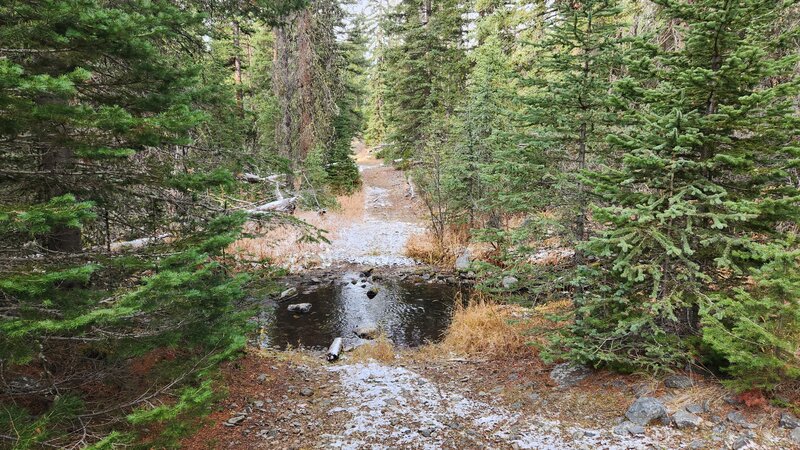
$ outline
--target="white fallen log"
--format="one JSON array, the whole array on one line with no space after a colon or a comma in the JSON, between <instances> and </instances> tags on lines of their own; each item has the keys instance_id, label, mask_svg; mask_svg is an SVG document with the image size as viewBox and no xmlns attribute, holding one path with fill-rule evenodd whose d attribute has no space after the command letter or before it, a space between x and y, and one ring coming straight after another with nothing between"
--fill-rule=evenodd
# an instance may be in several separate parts
<instances>
[{"instance_id":1,"label":"white fallen log","mask_svg":"<svg viewBox=\"0 0 800 450\"><path fill-rule=\"evenodd\" d=\"M339 358L342 348L342 343L343 341L341 337L336 337L333 341L328 350L326 356L328 361L330 362L334 361Z\"/></svg>"},{"instance_id":2,"label":"white fallen log","mask_svg":"<svg viewBox=\"0 0 800 450\"><path fill-rule=\"evenodd\" d=\"M115 242L111 243L109 247L112 251L116 251L124 249L134 249L141 248L153 243L160 242L167 238L171 236L171 234L166 233L158 236L152 237L140 238L128 241Z\"/></svg>"},{"instance_id":3,"label":"white fallen log","mask_svg":"<svg viewBox=\"0 0 800 450\"><path fill-rule=\"evenodd\" d=\"M253 214L264 212L278 212L291 213L295 210L298 197L289 197L291 198L280 199L257 206L254 208L247 210L248 213Z\"/></svg>"},{"instance_id":4,"label":"white fallen log","mask_svg":"<svg viewBox=\"0 0 800 450\"><path fill-rule=\"evenodd\" d=\"M262 182L267 181L267 179L252 173L245 173L241 175L241 179L249 183L258 183Z\"/></svg>"}]
</instances>

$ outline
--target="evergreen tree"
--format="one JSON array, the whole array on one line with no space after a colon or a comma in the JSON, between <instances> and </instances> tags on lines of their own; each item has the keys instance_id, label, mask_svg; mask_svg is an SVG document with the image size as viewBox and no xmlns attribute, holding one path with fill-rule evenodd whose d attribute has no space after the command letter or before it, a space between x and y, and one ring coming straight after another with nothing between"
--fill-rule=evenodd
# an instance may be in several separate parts
<instances>
[{"instance_id":1,"label":"evergreen tree","mask_svg":"<svg viewBox=\"0 0 800 450\"><path fill-rule=\"evenodd\" d=\"M351 192L360 185L360 177L357 165L352 157L352 149L353 139L360 134L363 128L363 110L365 99L365 80L367 64L366 57L366 40L363 34L363 18L359 16L352 22L347 33L347 37L340 45L340 65L339 72L341 80L341 88L338 94L337 105L338 109L337 114L333 120L334 134L332 146L328 154L326 167L328 176L328 182L335 190L347 193Z\"/></svg>"},{"instance_id":2,"label":"evergreen tree","mask_svg":"<svg viewBox=\"0 0 800 450\"><path fill-rule=\"evenodd\" d=\"M578 177L580 172L608 161L608 152L605 137L613 123L614 116L610 111L608 101L612 71L619 63L620 8L615 0L592 0L577 2L560 0L553 3L553 15L533 56L534 67L527 80L533 91L524 99L528 105L522 119L530 125L526 151L539 152L548 161L551 174L551 202L548 206L558 213L562 234L567 244L584 241L590 234L586 207L588 199L585 187Z\"/></svg>"},{"instance_id":3,"label":"evergreen tree","mask_svg":"<svg viewBox=\"0 0 800 450\"><path fill-rule=\"evenodd\" d=\"M763 382L774 380L775 372L796 373L796 298L792 293L797 282L795 270L787 269L796 259L789 225L798 223L797 185L786 182L797 163L798 118L792 102L799 90L792 72L798 57L785 49L787 32L773 27L788 8L783 1L750 1L703 0L691 2L659 1L668 22L677 27L684 44L670 51L646 44L630 64L634 74L616 85L618 102L626 108L622 119L636 124L624 134L616 134L610 141L614 148L625 152L622 167L588 174L586 180L607 205L594 208L594 217L606 230L584 247L597 261L586 268L586 285L592 287L579 310L568 342L573 358L589 363L652 369L689 361L693 351L707 354L707 348L692 346L697 335L728 363L731 373Z\"/></svg>"}]
</instances>

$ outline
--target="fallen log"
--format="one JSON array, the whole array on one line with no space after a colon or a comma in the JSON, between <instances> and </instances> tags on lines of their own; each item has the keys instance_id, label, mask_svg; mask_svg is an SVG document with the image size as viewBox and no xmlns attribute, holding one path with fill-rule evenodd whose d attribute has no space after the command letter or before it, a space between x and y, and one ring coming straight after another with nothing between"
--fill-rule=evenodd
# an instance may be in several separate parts
<instances>
[{"instance_id":1,"label":"fallen log","mask_svg":"<svg viewBox=\"0 0 800 450\"><path fill-rule=\"evenodd\" d=\"M124 249L136 249L144 247L152 243L160 242L172 235L167 233L168 234L162 234L158 236L152 237L141 238L128 241L116 242L111 243L109 247L111 251L116 251Z\"/></svg>"},{"instance_id":2,"label":"fallen log","mask_svg":"<svg viewBox=\"0 0 800 450\"><path fill-rule=\"evenodd\" d=\"M328 350L326 356L328 361L330 362L334 361L338 359L342 349L342 343L343 341L341 337L336 337L333 341Z\"/></svg>"},{"instance_id":3,"label":"fallen log","mask_svg":"<svg viewBox=\"0 0 800 450\"><path fill-rule=\"evenodd\" d=\"M280 199L257 206L254 208L247 210L248 213L255 214L262 212L278 212L291 213L295 210L298 197L289 197L291 198Z\"/></svg>"}]
</instances>

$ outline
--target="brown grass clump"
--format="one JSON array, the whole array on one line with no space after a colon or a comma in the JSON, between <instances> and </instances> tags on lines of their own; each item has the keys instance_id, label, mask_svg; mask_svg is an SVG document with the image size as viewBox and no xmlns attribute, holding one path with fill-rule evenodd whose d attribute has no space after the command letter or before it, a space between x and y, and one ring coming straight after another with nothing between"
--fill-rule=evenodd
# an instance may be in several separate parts
<instances>
[{"instance_id":1,"label":"brown grass clump","mask_svg":"<svg viewBox=\"0 0 800 450\"><path fill-rule=\"evenodd\" d=\"M516 307L508 305L499 305L480 297L472 300L465 306L457 302L452 321L443 341L440 345L443 350L471 356L499 357L532 352L526 341L521 329L512 325L511 313Z\"/></svg>"},{"instance_id":2,"label":"brown grass clump","mask_svg":"<svg viewBox=\"0 0 800 450\"><path fill-rule=\"evenodd\" d=\"M359 346L351 353L350 358L355 362L366 362L372 360L380 362L387 363L394 361L395 357L395 350L393 344L385 335L381 334L372 342Z\"/></svg>"},{"instance_id":3,"label":"brown grass clump","mask_svg":"<svg viewBox=\"0 0 800 450\"><path fill-rule=\"evenodd\" d=\"M443 241L439 242L434 233L429 230L421 234L414 235L409 238L406 244L405 252L406 256L410 257L429 265L440 265L444 267L453 266L457 258L469 241L469 228L461 226L450 226L446 232Z\"/></svg>"}]
</instances>

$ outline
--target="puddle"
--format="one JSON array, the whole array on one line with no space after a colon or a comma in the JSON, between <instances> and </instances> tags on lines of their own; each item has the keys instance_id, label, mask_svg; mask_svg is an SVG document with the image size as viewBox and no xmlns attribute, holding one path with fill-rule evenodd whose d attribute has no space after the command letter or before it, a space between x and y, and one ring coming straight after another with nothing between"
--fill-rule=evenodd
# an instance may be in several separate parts
<instances>
[{"instance_id":1,"label":"puddle","mask_svg":"<svg viewBox=\"0 0 800 450\"><path fill-rule=\"evenodd\" d=\"M266 305L257 319L261 330L259 338L261 346L283 349L289 346L311 348L325 348L337 337L343 337L346 346L356 345L365 341L355 336L354 329L367 325L375 325L398 347L414 347L429 342L438 341L449 324L457 294L466 299L466 288L443 284L414 283L409 281L389 280L352 284L351 280L359 280L357 273L350 273L330 284L321 286L311 292L302 293L287 301ZM287 305L309 302L312 306L309 313L303 314L288 312ZM373 286L379 289L377 295L371 299L367 296L368 289Z\"/></svg>"}]
</instances>

